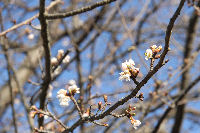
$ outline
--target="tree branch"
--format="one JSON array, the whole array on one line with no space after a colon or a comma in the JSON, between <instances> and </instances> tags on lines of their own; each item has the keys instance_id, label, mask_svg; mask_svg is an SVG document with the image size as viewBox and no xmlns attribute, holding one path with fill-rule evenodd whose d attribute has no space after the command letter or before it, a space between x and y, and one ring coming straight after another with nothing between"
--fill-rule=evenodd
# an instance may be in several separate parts
<instances>
[{"instance_id":1,"label":"tree branch","mask_svg":"<svg viewBox=\"0 0 200 133\"><path fill-rule=\"evenodd\" d=\"M45 16L47 20L48 19L59 19L68 17L83 13L94 9L96 8L110 3L115 1L117 0L103 0L103 1L95 3L95 4L80 8L81 9L78 9L64 13L50 14L49 14Z\"/></svg>"},{"instance_id":2,"label":"tree branch","mask_svg":"<svg viewBox=\"0 0 200 133\"><path fill-rule=\"evenodd\" d=\"M40 8L39 17L39 18L41 26L41 36L43 40L43 45L45 56L45 75L44 80L42 86L42 91L40 97L40 109L42 109L43 110L45 106L45 101L49 84L51 81L51 63L50 59L51 55L49 43L48 36L47 22L44 16L45 12L45 0L40 0L40 5L39 10ZM39 128L41 126L43 126L43 121L44 117L42 117L38 119Z\"/></svg>"}]
</instances>

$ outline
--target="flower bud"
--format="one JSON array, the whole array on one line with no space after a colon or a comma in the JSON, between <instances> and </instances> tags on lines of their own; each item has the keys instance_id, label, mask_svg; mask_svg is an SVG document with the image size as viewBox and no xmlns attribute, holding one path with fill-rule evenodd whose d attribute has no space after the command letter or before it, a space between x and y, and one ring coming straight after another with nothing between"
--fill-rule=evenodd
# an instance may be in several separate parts
<instances>
[{"instance_id":1,"label":"flower bud","mask_svg":"<svg viewBox=\"0 0 200 133\"><path fill-rule=\"evenodd\" d=\"M70 59L70 56L68 54L63 60L62 62L65 64L69 63Z\"/></svg>"},{"instance_id":2,"label":"flower bud","mask_svg":"<svg viewBox=\"0 0 200 133\"><path fill-rule=\"evenodd\" d=\"M59 49L61 50L58 50L57 57L58 60L60 60L64 54L64 50L63 49Z\"/></svg>"},{"instance_id":3,"label":"flower bud","mask_svg":"<svg viewBox=\"0 0 200 133\"><path fill-rule=\"evenodd\" d=\"M136 110L136 109L135 105L133 108L132 106L132 110Z\"/></svg>"},{"instance_id":4,"label":"flower bud","mask_svg":"<svg viewBox=\"0 0 200 133\"><path fill-rule=\"evenodd\" d=\"M102 107L102 102L100 102L102 101L98 102L98 109L100 110Z\"/></svg>"},{"instance_id":5,"label":"flower bud","mask_svg":"<svg viewBox=\"0 0 200 133\"><path fill-rule=\"evenodd\" d=\"M108 124L104 124L104 126L108 127L109 125Z\"/></svg>"},{"instance_id":6,"label":"flower bud","mask_svg":"<svg viewBox=\"0 0 200 133\"><path fill-rule=\"evenodd\" d=\"M54 66L58 64L58 62L57 58L53 57L52 59L51 57L51 65Z\"/></svg>"},{"instance_id":7,"label":"flower bud","mask_svg":"<svg viewBox=\"0 0 200 133\"><path fill-rule=\"evenodd\" d=\"M107 102L107 95L103 95L104 101L106 104Z\"/></svg>"},{"instance_id":8,"label":"flower bud","mask_svg":"<svg viewBox=\"0 0 200 133\"><path fill-rule=\"evenodd\" d=\"M135 113L131 113L131 116L135 116L137 114Z\"/></svg>"},{"instance_id":9,"label":"flower bud","mask_svg":"<svg viewBox=\"0 0 200 133\"><path fill-rule=\"evenodd\" d=\"M28 36L29 41L30 40L33 40L35 36L33 33L30 33Z\"/></svg>"}]
</instances>

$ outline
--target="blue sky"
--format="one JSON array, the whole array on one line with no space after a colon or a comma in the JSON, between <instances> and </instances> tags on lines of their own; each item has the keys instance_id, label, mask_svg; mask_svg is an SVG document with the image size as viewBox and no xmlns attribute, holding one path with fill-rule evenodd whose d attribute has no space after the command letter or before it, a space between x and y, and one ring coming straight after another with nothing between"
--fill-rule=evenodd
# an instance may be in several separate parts
<instances>
[{"instance_id":1,"label":"blue sky","mask_svg":"<svg viewBox=\"0 0 200 133\"><path fill-rule=\"evenodd\" d=\"M132 86L133 82L129 83L122 82L118 80L118 73L121 71L115 71L113 75L107 76L103 76L100 80L103 82L99 85L93 86L94 91L93 96L97 93L101 93L102 94L107 93L111 93L118 87L122 87L125 85ZM65 84L71 79L77 80L77 73L74 69L75 67L75 63L73 63L52 83L55 88L53 91L53 98L52 102L54 103L57 112L60 113L64 111L64 109L58 105L58 101L56 98L56 93L60 88L64 88ZM170 47L173 51L166 56L170 61L154 76L163 81L167 80L168 74L168 67L172 67L173 69L177 69L180 65L182 63L182 59L178 60L172 56L176 55L182 55L183 52L176 53L177 50L173 42L170 42ZM100 36L95 42L95 58L98 59L104 56L104 51L107 47L105 46L110 42L111 36L109 32L103 32ZM140 55L144 55L146 49L151 45L158 42L163 42L157 44L164 46L164 34L166 28L162 29L158 29L155 31L148 31L155 33L163 33L163 36L155 37L143 43L139 47L139 51ZM126 60L132 57L136 64L136 65L140 65L140 70L143 75L146 75L148 71L146 69L138 57L136 51L133 51L123 58L116 61L119 65ZM156 12L153 16L159 16L162 23L167 24L169 20L177 6L178 5L168 8L163 8L160 12ZM14 19L18 22L20 22L29 18L36 14L36 12L31 12L26 15L22 17L17 17L23 15L23 11L17 8L12 4L7 7L9 8L13 8L12 14ZM81 55L82 64L83 70L83 74L86 78L89 72L90 63L88 57L90 54L90 49L84 51ZM70 41L68 46L63 45L63 40L60 40L51 48L52 56L56 56L58 50L62 49L66 50L71 47ZM132 7L136 8L139 12L142 8L141 3L144 4L145 0L140 1L137 0L133 1L127 3L129 4L124 5L121 10L124 11ZM189 128L192 126L191 132L197 133L200 127L190 121L184 121L183 128L183 132L185 132L184 130ZM153 90L152 84L154 83L152 79L140 90L144 93L144 96L148 96L148 93ZM2 67L0 71L2 77L0 81L0 85L3 85L8 78L7 73ZM25 54L17 53L12 56L18 63L21 63L25 57ZM29 84L27 84L23 87L28 89L24 92L31 95L30 90L36 91L39 88ZM127 39L120 50L124 51L129 48L132 44L131 40ZM80 17L84 22L87 17L94 14L93 13L100 8L93 11L85 13L80 15ZM189 8L185 3L182 13L190 15L194 8ZM38 5L38 0L32 1L25 0L24 2L30 7L34 7ZM31 41L24 37L23 40L28 46L32 46L37 42L33 40ZM187 105L199 110L199 102L194 101ZM183 46L184 44L184 40L179 39L179 35L171 33L173 37ZM173 82L169 85L172 86L181 79L175 75L169 82ZM9 38L18 42L17 35L9 34L8 35ZM14 24L7 22L9 23L4 24L4 28L7 29ZM194 79L197 68L191 70L191 74L193 74L192 79ZM42 81L37 79L36 77L32 77L31 80L42 83ZM33 25L38 25L39 21L37 19L33 21ZM63 20L67 23L71 21L71 17ZM8 117L11 113L10 107L6 113ZM1 12L4 18L7 14L6 11ZM125 94L119 94L118 98L124 97L127 93ZM37 37L39 37L39 32L33 30ZM4 57L1 53L0 58L4 62L5 62ZM160 114L163 113L163 110L159 110L156 114ZM178 21L182 21L182 15L176 20ZM82 45L83 47L87 42L90 35ZM71 52L69 56L73 57L75 53ZM29 26L22 26L19 30L23 29ZM122 38L122 35L117 35L119 40ZM56 82L60 82L60 86L56 86ZM168 124L174 124L171 119ZM4 6L2 2L0 2L0 7ZM145 23L144 27L149 27L149 25ZM73 122L69 122L69 126L74 123L74 119ZM36 72L40 73L39 66ZM146 64L149 65L150 61L146 61ZM22 110L17 105L16 109ZM199 56L196 61L199 62L200 58ZM149 33L143 35L143 37L147 36ZM70 2L69 0L66 0L65 3ZM180 34L180 36L185 36L184 34ZM63 39L70 40L67 37ZM108 67L111 69L114 65ZM111 5L113 6L116 4L112 3ZM68 5L63 5L64 8ZM174 93L177 93L177 88L176 90ZM72 108L70 106L67 110ZM110 73L107 70L106 73ZM78 132L78 129L74 130ZM2 64L1 67L6 63ZM95 67L98 68L97 64ZM119 51L117 54L121 53ZM49 2L48 0L47 6Z\"/></svg>"}]
</instances>

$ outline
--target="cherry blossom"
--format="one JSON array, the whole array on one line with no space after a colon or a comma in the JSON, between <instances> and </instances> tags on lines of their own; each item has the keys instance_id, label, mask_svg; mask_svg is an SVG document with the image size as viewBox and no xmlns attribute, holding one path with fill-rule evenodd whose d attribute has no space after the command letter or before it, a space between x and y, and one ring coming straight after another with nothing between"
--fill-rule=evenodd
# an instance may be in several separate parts
<instances>
[{"instance_id":1,"label":"cherry blossom","mask_svg":"<svg viewBox=\"0 0 200 133\"><path fill-rule=\"evenodd\" d=\"M57 93L57 97L59 100L61 106L67 106L69 105L69 101L72 99L69 97L75 95L75 93L80 93L80 88L78 88L75 81L74 80L70 80L68 84L70 84L66 87L66 91L65 89L60 89Z\"/></svg>"},{"instance_id":2,"label":"cherry blossom","mask_svg":"<svg viewBox=\"0 0 200 133\"><path fill-rule=\"evenodd\" d=\"M119 73L120 75L119 80L123 80L130 81L131 76L135 78L135 76L136 78L139 72L139 68L137 68L133 65L135 65L135 62L131 59L130 58L128 62L127 60L123 63L122 64L122 68L123 72Z\"/></svg>"},{"instance_id":3,"label":"cherry blossom","mask_svg":"<svg viewBox=\"0 0 200 133\"><path fill-rule=\"evenodd\" d=\"M57 92L57 97L59 100L61 106L68 106L69 104L70 98L67 94L67 90L61 89Z\"/></svg>"},{"instance_id":4,"label":"cherry blossom","mask_svg":"<svg viewBox=\"0 0 200 133\"><path fill-rule=\"evenodd\" d=\"M141 123L139 120L135 120L132 116L130 118L132 126L133 124L134 129L137 129L138 125L139 127Z\"/></svg>"},{"instance_id":5,"label":"cherry blossom","mask_svg":"<svg viewBox=\"0 0 200 133\"><path fill-rule=\"evenodd\" d=\"M66 64L69 63L70 59L70 56L68 55L63 59L62 63Z\"/></svg>"},{"instance_id":6,"label":"cherry blossom","mask_svg":"<svg viewBox=\"0 0 200 133\"><path fill-rule=\"evenodd\" d=\"M151 49L147 49L145 55L146 56L145 59L148 60L150 58L152 58L153 53Z\"/></svg>"}]
</instances>

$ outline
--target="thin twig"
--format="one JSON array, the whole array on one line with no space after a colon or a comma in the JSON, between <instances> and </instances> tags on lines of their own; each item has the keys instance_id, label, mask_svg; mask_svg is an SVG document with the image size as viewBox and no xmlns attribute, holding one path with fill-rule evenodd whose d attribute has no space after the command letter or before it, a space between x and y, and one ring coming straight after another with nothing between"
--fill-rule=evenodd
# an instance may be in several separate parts
<instances>
[{"instance_id":1,"label":"thin twig","mask_svg":"<svg viewBox=\"0 0 200 133\"><path fill-rule=\"evenodd\" d=\"M126 114L122 114L120 115L113 113L111 113L109 114L117 118L124 117L126 116Z\"/></svg>"},{"instance_id":2,"label":"thin twig","mask_svg":"<svg viewBox=\"0 0 200 133\"><path fill-rule=\"evenodd\" d=\"M43 133L54 133L54 132L46 130L41 130L36 128L34 129L36 132Z\"/></svg>"},{"instance_id":3,"label":"thin twig","mask_svg":"<svg viewBox=\"0 0 200 133\"><path fill-rule=\"evenodd\" d=\"M96 124L96 125L108 127L110 125L101 123L94 121L92 123Z\"/></svg>"},{"instance_id":4,"label":"thin twig","mask_svg":"<svg viewBox=\"0 0 200 133\"><path fill-rule=\"evenodd\" d=\"M169 42L172 30L173 27L176 20L179 15L182 8L184 4L185 0L182 0L179 5L176 11L173 16L170 20L169 24L166 31L165 41L165 45L164 50L161 55L160 59L158 63L154 68L153 70L149 72L146 76L136 87L132 92L132 93L125 97L126 98L121 99L112 106L106 111L104 113L97 116L93 116L87 119L87 117L85 120L89 120L89 121L102 119L103 118L108 115L114 110L121 105L122 105L132 98L135 97L138 92L141 88L142 87L146 84L149 79L162 67L167 61L164 61L164 59L169 50ZM78 126L84 122L85 121L80 119L72 126L72 127L67 130L63 131L63 133L67 132L72 131Z\"/></svg>"},{"instance_id":5,"label":"thin twig","mask_svg":"<svg viewBox=\"0 0 200 133\"><path fill-rule=\"evenodd\" d=\"M70 96L71 99L75 105L81 118L83 118L81 110L78 104L73 96Z\"/></svg>"},{"instance_id":6,"label":"thin twig","mask_svg":"<svg viewBox=\"0 0 200 133\"><path fill-rule=\"evenodd\" d=\"M155 60L154 58L151 58L150 69L151 72L153 69L154 64Z\"/></svg>"},{"instance_id":7,"label":"thin twig","mask_svg":"<svg viewBox=\"0 0 200 133\"><path fill-rule=\"evenodd\" d=\"M103 0L103 1L95 3L95 4L84 7L71 11L64 13L50 14L49 14L45 16L47 20L48 19L57 19L64 18L76 15L82 13L92 10L95 8L108 4L117 0Z\"/></svg>"},{"instance_id":8,"label":"thin twig","mask_svg":"<svg viewBox=\"0 0 200 133\"><path fill-rule=\"evenodd\" d=\"M48 111L48 112L50 116L51 117L55 120L63 127L66 129L68 129L68 127L63 124L65 123L61 122L57 117L56 119L56 116L52 114L52 113Z\"/></svg>"}]
</instances>

